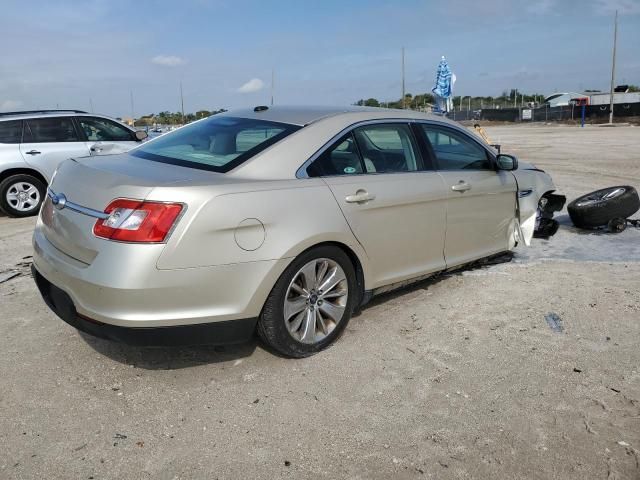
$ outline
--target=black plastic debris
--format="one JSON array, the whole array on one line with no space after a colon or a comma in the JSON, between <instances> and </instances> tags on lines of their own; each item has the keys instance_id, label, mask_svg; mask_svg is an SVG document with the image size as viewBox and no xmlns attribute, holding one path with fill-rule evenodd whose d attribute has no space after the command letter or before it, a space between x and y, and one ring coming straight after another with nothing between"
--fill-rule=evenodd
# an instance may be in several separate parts
<instances>
[{"instance_id":1,"label":"black plastic debris","mask_svg":"<svg viewBox=\"0 0 640 480\"><path fill-rule=\"evenodd\" d=\"M3 283L20 275L22 273L18 271L10 271L8 272L4 272L0 273L0 283Z\"/></svg>"},{"instance_id":2,"label":"black plastic debris","mask_svg":"<svg viewBox=\"0 0 640 480\"><path fill-rule=\"evenodd\" d=\"M553 331L557 333L562 333L564 329L562 323L562 319L555 313L551 312L544 316L546 322Z\"/></svg>"}]
</instances>

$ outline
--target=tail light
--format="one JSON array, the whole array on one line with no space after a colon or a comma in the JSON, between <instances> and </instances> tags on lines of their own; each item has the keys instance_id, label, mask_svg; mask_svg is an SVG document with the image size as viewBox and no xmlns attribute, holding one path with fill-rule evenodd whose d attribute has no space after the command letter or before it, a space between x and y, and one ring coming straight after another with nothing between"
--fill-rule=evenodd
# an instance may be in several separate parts
<instances>
[{"instance_id":1,"label":"tail light","mask_svg":"<svg viewBox=\"0 0 640 480\"><path fill-rule=\"evenodd\" d=\"M104 212L110 215L105 219L98 219L93 228L93 232L97 237L126 242L151 243L163 242L175 223L183 207L183 204L123 199L115 199L107 207Z\"/></svg>"}]
</instances>

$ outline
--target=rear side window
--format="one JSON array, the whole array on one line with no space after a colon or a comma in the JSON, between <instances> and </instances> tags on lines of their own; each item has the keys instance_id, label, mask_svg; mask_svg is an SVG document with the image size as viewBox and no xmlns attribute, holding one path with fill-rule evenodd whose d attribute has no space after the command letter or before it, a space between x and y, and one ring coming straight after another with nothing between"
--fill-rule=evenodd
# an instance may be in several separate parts
<instances>
[{"instance_id":1,"label":"rear side window","mask_svg":"<svg viewBox=\"0 0 640 480\"><path fill-rule=\"evenodd\" d=\"M213 116L205 120L199 121L150 141L131 152L131 155L160 162L224 173L237 166L300 128L299 126L261 120L230 117Z\"/></svg>"},{"instance_id":2,"label":"rear side window","mask_svg":"<svg viewBox=\"0 0 640 480\"><path fill-rule=\"evenodd\" d=\"M13 121L8 121L0 122L0 143L11 144L17 144L21 142L22 132L22 120L15 120Z\"/></svg>"},{"instance_id":3,"label":"rear side window","mask_svg":"<svg viewBox=\"0 0 640 480\"><path fill-rule=\"evenodd\" d=\"M422 127L432 148L440 170L494 170L486 150L472 139L463 134L449 129L436 126L423 124Z\"/></svg>"},{"instance_id":4,"label":"rear side window","mask_svg":"<svg viewBox=\"0 0 640 480\"><path fill-rule=\"evenodd\" d=\"M307 175L311 177L362 174L364 169L352 131L341 138L332 146L323 152L307 169Z\"/></svg>"},{"instance_id":5,"label":"rear side window","mask_svg":"<svg viewBox=\"0 0 640 480\"><path fill-rule=\"evenodd\" d=\"M360 127L355 129L354 133L368 173L389 173L417 171L419 167L418 162L418 151L409 126L405 124L395 123L393 124L377 124Z\"/></svg>"},{"instance_id":6,"label":"rear side window","mask_svg":"<svg viewBox=\"0 0 640 480\"><path fill-rule=\"evenodd\" d=\"M393 173L419 171L420 167L420 160L419 153L410 128L407 124L399 123L390 124L376 124L359 127L340 138L336 143L321 154L307 169L307 176L312 177L347 175L370 173Z\"/></svg>"},{"instance_id":7,"label":"rear side window","mask_svg":"<svg viewBox=\"0 0 640 480\"><path fill-rule=\"evenodd\" d=\"M134 141L133 134L123 126L109 120L105 119L86 117L77 117L78 122L88 141Z\"/></svg>"},{"instance_id":8,"label":"rear side window","mask_svg":"<svg viewBox=\"0 0 640 480\"><path fill-rule=\"evenodd\" d=\"M23 143L41 143L64 142L76 142L81 141L76 130L71 117L62 117L58 118L47 118L31 119L26 121L25 133Z\"/></svg>"}]
</instances>

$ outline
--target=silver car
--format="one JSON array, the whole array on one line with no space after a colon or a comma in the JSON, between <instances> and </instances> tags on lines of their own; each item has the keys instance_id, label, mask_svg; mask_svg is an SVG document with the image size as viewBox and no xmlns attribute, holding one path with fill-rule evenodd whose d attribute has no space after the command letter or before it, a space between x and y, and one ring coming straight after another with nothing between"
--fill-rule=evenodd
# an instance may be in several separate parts
<instances>
[{"instance_id":1,"label":"silver car","mask_svg":"<svg viewBox=\"0 0 640 480\"><path fill-rule=\"evenodd\" d=\"M529 243L536 229L563 204L563 197L552 194L555 188L549 175L510 156L500 154L462 126L441 117L409 111L366 108L306 108L258 107L209 117L145 143L125 154L68 160L60 165L50 185L34 234L34 277L45 301L58 316L76 328L99 337L135 344L231 343L245 341L257 332L268 345L290 357L307 357L332 343L343 331L353 312L378 293Z\"/></svg>"},{"instance_id":2,"label":"silver car","mask_svg":"<svg viewBox=\"0 0 640 480\"><path fill-rule=\"evenodd\" d=\"M59 163L68 158L124 152L136 146L148 136L144 131L136 132L127 126L105 116L92 114L77 110L38 110L0 113L0 209L10 216L23 217L37 214L46 192L46 186Z\"/></svg>"}]
</instances>

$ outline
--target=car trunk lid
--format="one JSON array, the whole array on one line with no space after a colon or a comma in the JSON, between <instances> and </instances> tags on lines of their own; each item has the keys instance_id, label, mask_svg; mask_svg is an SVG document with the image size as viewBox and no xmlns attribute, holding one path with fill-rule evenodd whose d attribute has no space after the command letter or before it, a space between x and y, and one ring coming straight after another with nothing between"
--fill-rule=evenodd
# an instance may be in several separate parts
<instances>
[{"instance_id":1,"label":"car trunk lid","mask_svg":"<svg viewBox=\"0 0 640 480\"><path fill-rule=\"evenodd\" d=\"M49 187L49 193L42 209L41 216L45 237L61 252L85 264L90 264L99 252L101 243L109 240L94 237L93 226L109 203L116 198L145 200L154 187L188 181L192 177L189 169L172 166L131 157L125 154L112 156L90 157L62 162Z\"/></svg>"}]
</instances>

